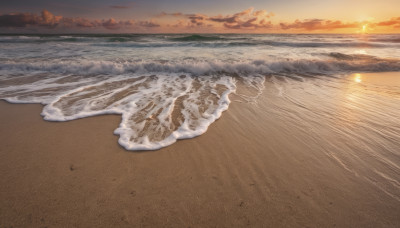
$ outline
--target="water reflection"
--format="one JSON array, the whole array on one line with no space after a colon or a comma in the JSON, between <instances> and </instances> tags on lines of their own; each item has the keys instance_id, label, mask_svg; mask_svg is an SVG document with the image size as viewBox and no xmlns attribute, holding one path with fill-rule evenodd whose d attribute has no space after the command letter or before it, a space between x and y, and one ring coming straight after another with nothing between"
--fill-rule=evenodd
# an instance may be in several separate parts
<instances>
[{"instance_id":1,"label":"water reflection","mask_svg":"<svg viewBox=\"0 0 400 228\"><path fill-rule=\"evenodd\" d=\"M354 81L357 83L361 83L362 81L362 75L358 73L356 73L354 77Z\"/></svg>"}]
</instances>

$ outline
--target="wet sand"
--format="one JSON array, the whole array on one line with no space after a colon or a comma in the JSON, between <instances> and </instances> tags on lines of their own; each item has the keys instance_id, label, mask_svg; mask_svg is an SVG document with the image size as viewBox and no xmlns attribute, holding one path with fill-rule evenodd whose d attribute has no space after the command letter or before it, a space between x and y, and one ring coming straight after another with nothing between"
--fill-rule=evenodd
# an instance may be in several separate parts
<instances>
[{"instance_id":1,"label":"wet sand","mask_svg":"<svg viewBox=\"0 0 400 228\"><path fill-rule=\"evenodd\" d=\"M266 89L256 104L232 102L229 109L209 129L205 134L193 139L181 140L171 146L157 151L141 152L128 152L117 144L118 137L111 133L118 127L120 116L112 115L92 117L66 122L46 122L39 116L43 106L35 104L10 104L0 100L0 227L245 227L400 227L400 213L399 188L394 187L400 180L399 169L387 169L393 172L385 175L393 180L376 176L372 182L369 178L374 169L385 170L384 164L375 163L377 157L364 153L355 146L346 154L339 135L324 129L294 127L297 120L278 112L277 108L286 109L295 108L281 101L273 85L266 82ZM387 157L397 164L400 155L392 154ZM352 159L357 154L362 162ZM321 124L321 120L316 120L315 128Z\"/></svg>"}]
</instances>

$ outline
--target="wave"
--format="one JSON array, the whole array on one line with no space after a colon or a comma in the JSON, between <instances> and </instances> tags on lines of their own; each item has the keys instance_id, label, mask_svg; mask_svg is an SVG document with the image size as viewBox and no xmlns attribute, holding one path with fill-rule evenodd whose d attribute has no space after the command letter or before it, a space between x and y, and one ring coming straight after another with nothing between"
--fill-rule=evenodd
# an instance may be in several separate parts
<instances>
[{"instance_id":1,"label":"wave","mask_svg":"<svg viewBox=\"0 0 400 228\"><path fill-rule=\"evenodd\" d=\"M343 72L381 72L400 71L400 61L397 59L381 59L376 57L364 55L349 55L338 53L329 53L327 59L316 59L312 60L302 59L262 60L227 62L216 60L193 60L171 61L143 61L131 62L97 61L91 60L47 62L11 62L11 61L0 63L0 71L9 73L30 72L47 72L64 74L92 75L97 74L112 75L131 74L155 74L160 73L164 74L173 73L178 73L195 75L213 75L218 74L239 75L260 74L283 73L296 73L331 74Z\"/></svg>"},{"instance_id":2,"label":"wave","mask_svg":"<svg viewBox=\"0 0 400 228\"><path fill-rule=\"evenodd\" d=\"M399 47L399 38L395 37L382 37L372 38L365 40L359 40L355 38L338 40L320 37L312 39L302 42L301 39L290 39L287 36L283 41L272 35L263 37L261 36L215 35L197 35L199 34L178 36L176 35L148 35L120 34L114 35L98 34L96 35L72 35L68 36L62 35L32 36L0 36L0 43L36 43L59 42L82 42L94 46L102 46L128 48L146 48L151 47L155 48L185 46L201 47L220 48L238 46L261 46L282 47L305 48L326 48L343 47L366 48L376 48Z\"/></svg>"},{"instance_id":3,"label":"wave","mask_svg":"<svg viewBox=\"0 0 400 228\"><path fill-rule=\"evenodd\" d=\"M386 61L382 59L378 59L377 57L369 55L363 54L345 54L338 52L332 52L328 54L324 54L322 55L326 55L335 59L341 60L360 61L360 60L365 61L372 61L370 62L377 61ZM385 60L388 61L396 61L394 60Z\"/></svg>"},{"instance_id":4,"label":"wave","mask_svg":"<svg viewBox=\"0 0 400 228\"><path fill-rule=\"evenodd\" d=\"M183 42L192 41L215 41L224 40L226 39L218 36L212 36L194 35L190 35L188 36L178 37L174 38L170 38L170 40L175 41L185 41Z\"/></svg>"},{"instance_id":5,"label":"wave","mask_svg":"<svg viewBox=\"0 0 400 228\"><path fill-rule=\"evenodd\" d=\"M131 41L129 39L121 37L114 37L110 38L106 41L111 42L124 42Z\"/></svg>"},{"instance_id":6,"label":"wave","mask_svg":"<svg viewBox=\"0 0 400 228\"><path fill-rule=\"evenodd\" d=\"M400 43L400 37L397 37L393 38L387 38L369 39L369 41L376 42L391 43Z\"/></svg>"}]
</instances>

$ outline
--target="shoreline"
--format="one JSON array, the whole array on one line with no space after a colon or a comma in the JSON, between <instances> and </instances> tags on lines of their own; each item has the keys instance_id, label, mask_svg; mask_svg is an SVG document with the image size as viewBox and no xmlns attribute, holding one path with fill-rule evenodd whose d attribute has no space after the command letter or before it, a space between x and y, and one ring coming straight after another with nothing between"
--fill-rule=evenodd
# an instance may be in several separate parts
<instances>
[{"instance_id":1,"label":"shoreline","mask_svg":"<svg viewBox=\"0 0 400 228\"><path fill-rule=\"evenodd\" d=\"M282 102L279 97L268 96L276 92L272 86L267 84L264 93L259 99L257 105L233 102L217 121L210 125L206 133L191 139L180 140L172 145L155 151L127 151L118 144L118 137L112 133L119 125L121 117L117 115L103 115L63 122L47 122L40 116L42 104L12 104L0 101L0 202L0 227L48 227L66 226L89 227L127 227L138 226L196 227L214 226L231 227L396 227L400 226L400 203L363 177L371 175L362 165L347 159L344 165L351 166L351 171L325 152L335 152L335 148L320 144L326 139L318 138L306 129L296 128L275 110ZM332 143L340 145L340 138L332 138ZM373 158L368 158L364 161L373 164ZM293 107L288 103L281 107ZM383 183L382 179L377 179L377 183ZM350 155L341 156L351 159Z\"/></svg>"}]
</instances>

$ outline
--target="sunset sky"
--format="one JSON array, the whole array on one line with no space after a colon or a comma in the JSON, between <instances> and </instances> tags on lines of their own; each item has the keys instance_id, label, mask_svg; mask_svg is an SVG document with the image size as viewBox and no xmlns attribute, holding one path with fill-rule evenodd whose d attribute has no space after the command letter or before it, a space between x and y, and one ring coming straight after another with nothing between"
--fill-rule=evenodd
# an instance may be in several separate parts
<instances>
[{"instance_id":1,"label":"sunset sky","mask_svg":"<svg viewBox=\"0 0 400 228\"><path fill-rule=\"evenodd\" d=\"M106 33L172 33L176 32L201 33L338 33L400 33L400 0L395 0L289 0L253 0L249 1L237 0L204 0L200 1L190 0L140 0L130 1L80 0L38 0L34 1L26 0L15 0L0 2L0 33L93 33L97 32Z\"/></svg>"}]
</instances>

